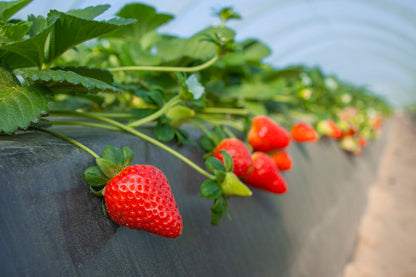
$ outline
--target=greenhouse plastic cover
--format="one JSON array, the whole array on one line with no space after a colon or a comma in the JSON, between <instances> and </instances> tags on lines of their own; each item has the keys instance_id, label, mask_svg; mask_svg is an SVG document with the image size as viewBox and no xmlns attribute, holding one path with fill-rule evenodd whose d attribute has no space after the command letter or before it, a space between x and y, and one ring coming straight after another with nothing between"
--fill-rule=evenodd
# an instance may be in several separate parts
<instances>
[{"instance_id":1,"label":"greenhouse plastic cover","mask_svg":"<svg viewBox=\"0 0 416 277\"><path fill-rule=\"evenodd\" d=\"M264 60L277 68L293 65L304 64L310 66L319 66L325 73L336 74L339 78L365 87L386 98L395 106L404 106L416 103L416 1L412 0L267 0L246 1L231 0L221 1L185 0L173 1L163 0L153 1L148 0L139 2L155 7L158 12L173 14L176 18L160 28L161 32L187 37L210 25L219 24L214 12L224 7L231 7L242 16L242 20L232 20L227 25L236 30L238 41L254 37L269 46L273 52ZM46 15L51 8L63 11L101 4L110 4L111 8L97 19L107 19L115 15L121 7L135 1L81 0L51 1L42 0L35 0L15 16L25 18L27 14Z\"/></svg>"}]
</instances>

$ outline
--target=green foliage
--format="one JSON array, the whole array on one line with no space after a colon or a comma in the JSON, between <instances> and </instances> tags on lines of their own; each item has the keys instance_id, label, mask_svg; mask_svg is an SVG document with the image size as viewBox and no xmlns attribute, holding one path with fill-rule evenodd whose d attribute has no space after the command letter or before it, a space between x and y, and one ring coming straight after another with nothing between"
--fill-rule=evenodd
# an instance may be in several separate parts
<instances>
[{"instance_id":1,"label":"green foliage","mask_svg":"<svg viewBox=\"0 0 416 277\"><path fill-rule=\"evenodd\" d=\"M5 22L16 13L21 9L31 2L31 0L20 0L16 1L4 2L5 1L0 2L0 22Z\"/></svg>"},{"instance_id":2,"label":"green foliage","mask_svg":"<svg viewBox=\"0 0 416 277\"><path fill-rule=\"evenodd\" d=\"M0 68L0 132L12 133L19 128L27 128L32 122L37 121L40 114L46 114L49 109L48 105L51 100L51 94L48 88L38 85L38 84L22 86L10 69L3 65Z\"/></svg>"}]
</instances>

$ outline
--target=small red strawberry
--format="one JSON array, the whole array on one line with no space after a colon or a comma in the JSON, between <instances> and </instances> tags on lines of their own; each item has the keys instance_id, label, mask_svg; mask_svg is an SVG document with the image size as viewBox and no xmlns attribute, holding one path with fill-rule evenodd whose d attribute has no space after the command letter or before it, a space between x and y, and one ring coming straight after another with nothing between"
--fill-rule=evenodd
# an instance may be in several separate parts
<instances>
[{"instance_id":1,"label":"small red strawberry","mask_svg":"<svg viewBox=\"0 0 416 277\"><path fill-rule=\"evenodd\" d=\"M253 151L258 151L267 152L275 149L279 149L287 147L290 143L290 137L286 129L278 124L267 116L255 116L253 120L251 128L248 134L248 140L249 144L253 147Z\"/></svg>"},{"instance_id":2,"label":"small red strawberry","mask_svg":"<svg viewBox=\"0 0 416 277\"><path fill-rule=\"evenodd\" d=\"M330 137L337 139L343 138L342 137L342 132L340 128L331 120L328 120L328 124L331 130L330 135Z\"/></svg>"},{"instance_id":3,"label":"small red strawberry","mask_svg":"<svg viewBox=\"0 0 416 277\"><path fill-rule=\"evenodd\" d=\"M254 163L254 168L253 172L243 179L245 183L253 187L264 190L274 193L281 194L286 193L287 189L286 183L283 177L280 173L272 158L265 153L261 152L255 152L252 156Z\"/></svg>"},{"instance_id":4,"label":"small red strawberry","mask_svg":"<svg viewBox=\"0 0 416 277\"><path fill-rule=\"evenodd\" d=\"M107 146L103 152L103 157L96 158L97 166L93 166L87 169L84 174L85 178L93 193L99 196L104 196L105 206L108 214L114 222L120 225L131 229L140 230L170 238L175 238L181 235L183 225L181 216L179 212L168 181L165 175L158 169L151 165L135 165L129 166L133 158L133 153L131 149L127 147L123 147L123 152L112 146Z\"/></svg>"},{"instance_id":5,"label":"small red strawberry","mask_svg":"<svg viewBox=\"0 0 416 277\"><path fill-rule=\"evenodd\" d=\"M306 142L311 142L319 140L319 136L314 129L310 124L303 122L301 122L294 125L291 130L291 135L294 140L301 143Z\"/></svg>"},{"instance_id":6,"label":"small red strawberry","mask_svg":"<svg viewBox=\"0 0 416 277\"><path fill-rule=\"evenodd\" d=\"M367 146L367 139L364 137L359 137L357 141L358 145L363 148Z\"/></svg>"},{"instance_id":7,"label":"small red strawberry","mask_svg":"<svg viewBox=\"0 0 416 277\"><path fill-rule=\"evenodd\" d=\"M351 137L357 134L358 130L356 129L358 128L353 125L350 125L346 131L342 133L342 138L346 138Z\"/></svg>"},{"instance_id":8,"label":"small red strawberry","mask_svg":"<svg viewBox=\"0 0 416 277\"><path fill-rule=\"evenodd\" d=\"M245 144L241 140L234 138L228 138L221 141L213 151L213 156L218 159L224 164L223 154L219 151L223 150L227 151L233 159L233 173L240 178L242 178L252 172L254 167L254 164L251 158L251 154Z\"/></svg>"},{"instance_id":9,"label":"small red strawberry","mask_svg":"<svg viewBox=\"0 0 416 277\"><path fill-rule=\"evenodd\" d=\"M284 171L289 170L292 168L292 161L290 156L287 152L286 150L279 150L271 153L270 154L271 157L275 163L277 167L280 171Z\"/></svg>"}]
</instances>

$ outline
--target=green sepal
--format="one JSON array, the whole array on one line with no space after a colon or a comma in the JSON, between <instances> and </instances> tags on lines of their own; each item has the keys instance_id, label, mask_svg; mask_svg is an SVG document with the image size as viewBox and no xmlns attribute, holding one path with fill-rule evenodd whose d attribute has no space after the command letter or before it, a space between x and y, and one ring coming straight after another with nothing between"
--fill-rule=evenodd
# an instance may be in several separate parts
<instances>
[{"instance_id":1,"label":"green sepal","mask_svg":"<svg viewBox=\"0 0 416 277\"><path fill-rule=\"evenodd\" d=\"M166 142L171 141L175 136L175 129L168 125L169 124L161 123L160 122L154 127L153 131L154 135L159 141Z\"/></svg>"},{"instance_id":2,"label":"green sepal","mask_svg":"<svg viewBox=\"0 0 416 277\"><path fill-rule=\"evenodd\" d=\"M214 150L216 146L212 140L206 136L205 135L200 137L199 142L200 145L205 151L210 152Z\"/></svg>"},{"instance_id":3,"label":"green sepal","mask_svg":"<svg viewBox=\"0 0 416 277\"><path fill-rule=\"evenodd\" d=\"M225 172L225 168L223 164L220 160L212 156L208 158L205 163L207 167L211 172L215 173L215 171L220 171Z\"/></svg>"},{"instance_id":4,"label":"green sepal","mask_svg":"<svg viewBox=\"0 0 416 277\"><path fill-rule=\"evenodd\" d=\"M227 172L225 177L222 183L220 183L220 187L222 188L223 194L223 195L228 196L234 196L243 197L250 196L252 195L252 191L244 184L243 184L235 174L231 172Z\"/></svg>"},{"instance_id":5,"label":"green sepal","mask_svg":"<svg viewBox=\"0 0 416 277\"><path fill-rule=\"evenodd\" d=\"M220 150L220 153L222 153L226 171L228 172L232 172L233 170L233 160L230 154L225 150Z\"/></svg>"},{"instance_id":6,"label":"green sepal","mask_svg":"<svg viewBox=\"0 0 416 277\"><path fill-rule=\"evenodd\" d=\"M225 171L215 170L214 171L214 175L215 173L216 180L219 184L223 183L226 177L226 173Z\"/></svg>"},{"instance_id":7,"label":"green sepal","mask_svg":"<svg viewBox=\"0 0 416 277\"><path fill-rule=\"evenodd\" d=\"M97 166L93 166L88 168L87 168L84 173L85 180L86 180L89 185L94 187L105 186L108 182L110 179L104 175L100 168Z\"/></svg>"},{"instance_id":8,"label":"green sepal","mask_svg":"<svg viewBox=\"0 0 416 277\"><path fill-rule=\"evenodd\" d=\"M133 151L130 147L125 146L122 150L123 150L123 154L124 158L123 167L124 168L130 165L133 159L134 153L133 155Z\"/></svg>"},{"instance_id":9,"label":"green sepal","mask_svg":"<svg viewBox=\"0 0 416 277\"><path fill-rule=\"evenodd\" d=\"M222 192L222 190L221 188L215 180L208 180L204 181L200 188L200 196L204 198L211 199L215 199L221 196Z\"/></svg>"},{"instance_id":10,"label":"green sepal","mask_svg":"<svg viewBox=\"0 0 416 277\"><path fill-rule=\"evenodd\" d=\"M109 178L112 178L118 174L119 170L118 166L114 163L113 162L100 157L99 157L95 159L98 166L101 170L104 175Z\"/></svg>"},{"instance_id":11,"label":"green sepal","mask_svg":"<svg viewBox=\"0 0 416 277\"><path fill-rule=\"evenodd\" d=\"M104 192L105 187L99 190L95 190L94 187L90 186L90 190L93 194L97 196L102 197L104 196L103 192Z\"/></svg>"},{"instance_id":12,"label":"green sepal","mask_svg":"<svg viewBox=\"0 0 416 277\"><path fill-rule=\"evenodd\" d=\"M222 196L221 196L216 199L215 200L213 205L211 209L211 224L214 225L218 225L220 222L223 216L224 212L226 212L229 216L227 198Z\"/></svg>"},{"instance_id":13,"label":"green sepal","mask_svg":"<svg viewBox=\"0 0 416 277\"><path fill-rule=\"evenodd\" d=\"M104 159L113 162L118 168L118 170L121 170L123 167L124 158L123 154L120 149L117 148L113 146L108 146L104 148L102 156Z\"/></svg>"}]
</instances>

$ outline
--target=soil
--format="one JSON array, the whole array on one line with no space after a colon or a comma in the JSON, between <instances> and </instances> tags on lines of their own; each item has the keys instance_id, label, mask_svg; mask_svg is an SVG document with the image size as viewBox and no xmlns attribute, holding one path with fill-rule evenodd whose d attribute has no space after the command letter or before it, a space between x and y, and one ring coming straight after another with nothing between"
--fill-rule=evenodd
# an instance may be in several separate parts
<instances>
[{"instance_id":1,"label":"soil","mask_svg":"<svg viewBox=\"0 0 416 277\"><path fill-rule=\"evenodd\" d=\"M388 142L380 166L376 181L370 189L367 209L364 215L359 229L357 246L351 261L345 268L344 277L416 277L416 271L416 118L402 113L396 116L388 134Z\"/></svg>"}]
</instances>

